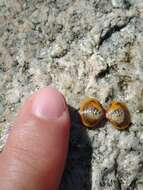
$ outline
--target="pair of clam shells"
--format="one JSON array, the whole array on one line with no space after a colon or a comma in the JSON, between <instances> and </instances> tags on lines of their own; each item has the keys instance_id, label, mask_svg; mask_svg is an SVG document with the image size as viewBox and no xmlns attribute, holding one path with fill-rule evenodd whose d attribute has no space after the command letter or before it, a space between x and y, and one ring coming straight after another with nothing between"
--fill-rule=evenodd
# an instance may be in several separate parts
<instances>
[{"instance_id":1,"label":"pair of clam shells","mask_svg":"<svg viewBox=\"0 0 143 190\"><path fill-rule=\"evenodd\" d=\"M113 127L118 128L116 129L122 130L128 128L131 122L130 115L129 111L127 107L124 103L116 101L112 101L105 111L105 109L103 107L100 103L99 101L92 97L86 97L80 104L80 112L79 110L81 120L82 122L85 126L90 128L98 126L104 119L106 119L112 123Z\"/></svg>"}]
</instances>

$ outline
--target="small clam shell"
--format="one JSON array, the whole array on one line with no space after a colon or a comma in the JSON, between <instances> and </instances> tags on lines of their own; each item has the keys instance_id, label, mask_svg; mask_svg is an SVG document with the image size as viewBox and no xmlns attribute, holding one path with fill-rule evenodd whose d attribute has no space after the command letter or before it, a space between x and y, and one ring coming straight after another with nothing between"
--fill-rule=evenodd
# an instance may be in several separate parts
<instances>
[{"instance_id":1,"label":"small clam shell","mask_svg":"<svg viewBox=\"0 0 143 190\"><path fill-rule=\"evenodd\" d=\"M86 98L80 102L80 112L79 110L81 120L83 124L84 126L85 124L85 126L90 128L95 126L100 123L103 118L105 118L105 111L99 101L92 97L88 97Z\"/></svg>"},{"instance_id":2,"label":"small clam shell","mask_svg":"<svg viewBox=\"0 0 143 190\"><path fill-rule=\"evenodd\" d=\"M112 101L108 108L106 112L106 116L107 120L108 120L113 124L113 128L114 127L121 130L129 127L129 126L131 122L130 114L128 109L126 105L124 103L116 101Z\"/></svg>"}]
</instances>

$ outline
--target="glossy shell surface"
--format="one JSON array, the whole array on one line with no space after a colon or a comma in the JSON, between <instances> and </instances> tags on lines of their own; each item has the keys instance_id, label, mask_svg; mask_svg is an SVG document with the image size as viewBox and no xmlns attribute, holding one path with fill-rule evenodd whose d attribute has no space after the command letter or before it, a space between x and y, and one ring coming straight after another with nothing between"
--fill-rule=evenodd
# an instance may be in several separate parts
<instances>
[{"instance_id":1,"label":"glossy shell surface","mask_svg":"<svg viewBox=\"0 0 143 190\"><path fill-rule=\"evenodd\" d=\"M106 116L107 120L108 120L112 123L113 127L118 128L116 129L122 130L128 128L130 126L131 120L129 111L127 107L124 103L116 101L112 101L108 108L106 112Z\"/></svg>"},{"instance_id":2,"label":"glossy shell surface","mask_svg":"<svg viewBox=\"0 0 143 190\"><path fill-rule=\"evenodd\" d=\"M91 128L98 125L101 121L104 117L105 119L105 111L99 101L97 100L93 97L88 97L86 98L80 102L80 112L79 110L81 120L84 126L85 125L87 127Z\"/></svg>"}]
</instances>

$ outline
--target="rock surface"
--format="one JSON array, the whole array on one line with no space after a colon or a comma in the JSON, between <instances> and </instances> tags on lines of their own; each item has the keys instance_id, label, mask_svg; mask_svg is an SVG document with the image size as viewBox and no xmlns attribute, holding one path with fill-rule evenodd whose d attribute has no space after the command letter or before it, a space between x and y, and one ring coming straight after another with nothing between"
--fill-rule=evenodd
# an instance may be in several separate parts
<instances>
[{"instance_id":1,"label":"rock surface","mask_svg":"<svg viewBox=\"0 0 143 190\"><path fill-rule=\"evenodd\" d=\"M1 126L0 135L0 146L2 150L7 137L11 122L24 99L37 89L43 86L50 84L58 88L65 96L69 105L72 121L69 155L66 168L61 185L61 190L142 190L143 188L143 81L143 4L142 0L43 0L28 0L24 1L20 0L0 0L0 87L1 91L0 96L0 122ZM132 126L127 130L121 132L112 127L108 121L102 128L92 130L88 130L83 127L79 121L77 112L79 108L79 101L89 95L94 96L101 101L105 107L114 99L123 101L127 104L131 113L132 121Z\"/></svg>"}]
</instances>

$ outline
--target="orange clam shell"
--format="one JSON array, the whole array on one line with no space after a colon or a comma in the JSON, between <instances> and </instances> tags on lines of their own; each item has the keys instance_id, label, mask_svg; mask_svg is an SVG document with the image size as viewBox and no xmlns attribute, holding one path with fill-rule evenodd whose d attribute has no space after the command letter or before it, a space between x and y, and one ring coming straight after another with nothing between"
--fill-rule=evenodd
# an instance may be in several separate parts
<instances>
[{"instance_id":1,"label":"orange clam shell","mask_svg":"<svg viewBox=\"0 0 143 190\"><path fill-rule=\"evenodd\" d=\"M116 129L122 130L128 128L130 126L131 120L130 113L127 107L124 103L116 101L112 101L109 106L107 110L106 111L106 119L108 120L112 123L113 127L118 128Z\"/></svg>"},{"instance_id":2,"label":"orange clam shell","mask_svg":"<svg viewBox=\"0 0 143 190\"><path fill-rule=\"evenodd\" d=\"M101 121L104 117L105 119L105 111L104 109L98 100L97 100L93 97L86 97L85 99L80 102L80 110L79 112L82 124L87 127L91 128L98 125Z\"/></svg>"}]
</instances>

